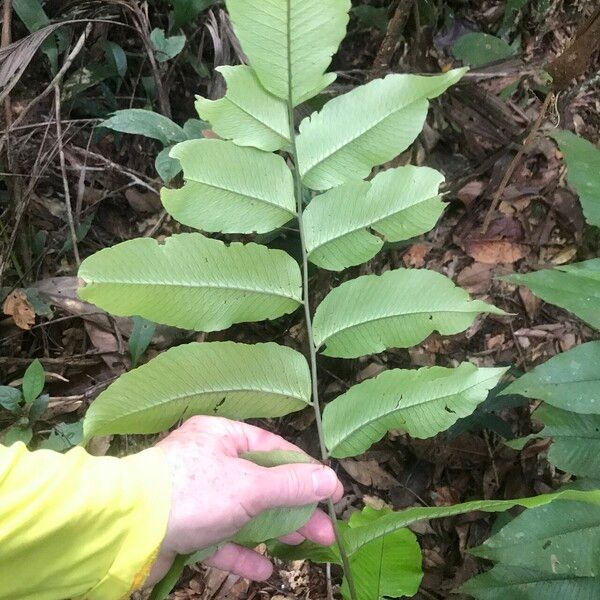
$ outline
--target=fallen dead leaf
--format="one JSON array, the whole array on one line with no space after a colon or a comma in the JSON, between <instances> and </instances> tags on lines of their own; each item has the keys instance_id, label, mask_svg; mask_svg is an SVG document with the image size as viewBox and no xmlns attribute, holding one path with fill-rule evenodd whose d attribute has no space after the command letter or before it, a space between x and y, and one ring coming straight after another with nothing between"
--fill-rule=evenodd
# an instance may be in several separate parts
<instances>
[{"instance_id":1,"label":"fallen dead leaf","mask_svg":"<svg viewBox=\"0 0 600 600\"><path fill-rule=\"evenodd\" d=\"M466 206L468 206L482 194L485 186L482 181L471 181L461 188L456 194L458 199Z\"/></svg>"},{"instance_id":2,"label":"fallen dead leaf","mask_svg":"<svg viewBox=\"0 0 600 600\"><path fill-rule=\"evenodd\" d=\"M366 486L370 486L384 490L388 490L395 486L399 485L399 482L382 468L375 460L364 460L362 461L350 459L340 460L341 465L348 474L359 483Z\"/></svg>"},{"instance_id":3,"label":"fallen dead leaf","mask_svg":"<svg viewBox=\"0 0 600 600\"><path fill-rule=\"evenodd\" d=\"M365 494L362 499L365 505L376 510L380 510L386 508L393 509L393 506L387 503L382 499L376 496L369 495Z\"/></svg>"},{"instance_id":4,"label":"fallen dead leaf","mask_svg":"<svg viewBox=\"0 0 600 600\"><path fill-rule=\"evenodd\" d=\"M513 263L525 257L528 253L528 249L525 245L507 240L470 240L465 243L464 249L466 253L479 262L486 264Z\"/></svg>"},{"instance_id":5,"label":"fallen dead leaf","mask_svg":"<svg viewBox=\"0 0 600 600\"><path fill-rule=\"evenodd\" d=\"M162 207L161 201L157 193L148 191L142 192L132 187L125 190L125 196L129 204L134 211L144 213L154 213L159 211Z\"/></svg>"},{"instance_id":6,"label":"fallen dead leaf","mask_svg":"<svg viewBox=\"0 0 600 600\"><path fill-rule=\"evenodd\" d=\"M414 244L403 254L402 259L405 265L408 267L420 268L424 266L425 262L425 258L428 253L430 248L425 244Z\"/></svg>"},{"instance_id":7,"label":"fallen dead leaf","mask_svg":"<svg viewBox=\"0 0 600 600\"><path fill-rule=\"evenodd\" d=\"M488 291L491 283L492 275L492 265L476 262L461 271L457 277L457 283L466 290L471 293L484 293Z\"/></svg>"},{"instance_id":8,"label":"fallen dead leaf","mask_svg":"<svg viewBox=\"0 0 600 600\"><path fill-rule=\"evenodd\" d=\"M8 295L3 304L3 313L12 317L15 323L20 329L27 330L31 329L35 322L35 312L23 289L16 289Z\"/></svg>"},{"instance_id":9,"label":"fallen dead leaf","mask_svg":"<svg viewBox=\"0 0 600 600\"><path fill-rule=\"evenodd\" d=\"M541 304L541 300L531 292L528 288L519 285L518 292L527 314L530 319L534 319L538 312L540 308Z\"/></svg>"}]
</instances>

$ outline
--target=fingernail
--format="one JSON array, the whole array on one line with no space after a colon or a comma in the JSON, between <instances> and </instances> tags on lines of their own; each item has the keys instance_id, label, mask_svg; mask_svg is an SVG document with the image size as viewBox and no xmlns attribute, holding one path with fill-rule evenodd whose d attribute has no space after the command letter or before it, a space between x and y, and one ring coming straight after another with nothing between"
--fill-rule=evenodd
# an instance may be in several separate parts
<instances>
[{"instance_id":1,"label":"fingernail","mask_svg":"<svg viewBox=\"0 0 600 600\"><path fill-rule=\"evenodd\" d=\"M336 480L337 478L334 472L328 468L322 468L312 474L313 484L315 494L318 498L323 499L330 497L334 492L336 488Z\"/></svg>"}]
</instances>

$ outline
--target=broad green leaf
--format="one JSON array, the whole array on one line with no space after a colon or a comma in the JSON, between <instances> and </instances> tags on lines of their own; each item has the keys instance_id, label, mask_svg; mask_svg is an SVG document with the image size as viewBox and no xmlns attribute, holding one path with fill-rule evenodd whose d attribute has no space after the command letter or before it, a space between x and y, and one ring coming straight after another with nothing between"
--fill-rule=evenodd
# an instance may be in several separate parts
<instances>
[{"instance_id":1,"label":"broad green leaf","mask_svg":"<svg viewBox=\"0 0 600 600\"><path fill-rule=\"evenodd\" d=\"M512 283L528 287L533 293L545 301L559 306L571 312L594 327L600 330L600 259L593 259L582 262L538 271L523 275L519 273L502 278Z\"/></svg>"},{"instance_id":2,"label":"broad green leaf","mask_svg":"<svg viewBox=\"0 0 600 600\"><path fill-rule=\"evenodd\" d=\"M26 403L32 403L41 393L45 384L45 376L44 369L41 363L38 359L35 359L28 367L24 374L22 388L23 397Z\"/></svg>"},{"instance_id":3,"label":"broad green leaf","mask_svg":"<svg viewBox=\"0 0 600 600\"><path fill-rule=\"evenodd\" d=\"M526 397L542 400L556 407L569 411L586 414L594 413L600 415L600 341L593 341L581 345L563 353L558 354L521 377L502 390L501 395L519 394Z\"/></svg>"},{"instance_id":4,"label":"broad green leaf","mask_svg":"<svg viewBox=\"0 0 600 600\"><path fill-rule=\"evenodd\" d=\"M533 497L510 500L479 500L447 506L435 507L417 507L387 514L376 521L359 528L348 530L344 536L346 550L350 556L359 550L362 546L418 521L425 519L442 518L475 511L492 512L502 512L517 506L528 508L543 506L556 501L571 500L589 503L600 506L600 490L583 491L566 489L558 492Z\"/></svg>"},{"instance_id":5,"label":"broad green leaf","mask_svg":"<svg viewBox=\"0 0 600 600\"><path fill-rule=\"evenodd\" d=\"M133 319L133 328L128 341L128 345L132 363L134 368L143 354L147 349L153 337L156 330L156 324L140 317L134 316Z\"/></svg>"},{"instance_id":6,"label":"broad green leaf","mask_svg":"<svg viewBox=\"0 0 600 600\"><path fill-rule=\"evenodd\" d=\"M471 32L460 37L453 45L452 52L455 58L473 67L477 67L512 56L516 53L511 46L501 38L481 32Z\"/></svg>"},{"instance_id":7,"label":"broad green leaf","mask_svg":"<svg viewBox=\"0 0 600 600\"><path fill-rule=\"evenodd\" d=\"M100 126L117 131L131 134L140 135L158 140L165 145L176 142L182 142L186 140L187 136L184 130L170 119L158 113L152 111L141 109L126 109L117 111L108 119L102 122Z\"/></svg>"},{"instance_id":8,"label":"broad green leaf","mask_svg":"<svg viewBox=\"0 0 600 600\"><path fill-rule=\"evenodd\" d=\"M470 580L462 586L459 591L470 595L479 600L556 600L560 598L567 600L597 600L600 596L600 577L579 577L575 574L556 575L519 567L499 564L489 571Z\"/></svg>"},{"instance_id":9,"label":"broad green leaf","mask_svg":"<svg viewBox=\"0 0 600 600\"><path fill-rule=\"evenodd\" d=\"M79 276L87 285L78 291L81 298L119 316L138 315L155 322L198 331L215 331L225 329L236 323L274 319L294 311L301 303L301 276L298 264L285 252L254 244L233 243L228 246L220 241L207 238L199 234L182 234L168 237L162 245L149 238L134 239L103 250L86 259L80 267Z\"/></svg>"},{"instance_id":10,"label":"broad green leaf","mask_svg":"<svg viewBox=\"0 0 600 600\"><path fill-rule=\"evenodd\" d=\"M156 60L159 62L165 62L177 56L183 49L187 38L183 35L179 35L168 37L166 37L165 32L159 28L155 28L150 35L150 41L155 52Z\"/></svg>"},{"instance_id":11,"label":"broad green leaf","mask_svg":"<svg viewBox=\"0 0 600 600\"><path fill-rule=\"evenodd\" d=\"M189 140L175 146L171 152L171 157L180 161L186 182L182 189L163 189L161 195L164 206L173 217L184 224L204 231L231 233L263 233L271 231L291 220L296 215L292 174L282 157L252 148L240 147L231 142L211 139Z\"/></svg>"},{"instance_id":12,"label":"broad green leaf","mask_svg":"<svg viewBox=\"0 0 600 600\"><path fill-rule=\"evenodd\" d=\"M251 0L225 0L236 33L246 54L262 85L275 96L287 102L290 95L294 106L314 96L334 81L336 74L325 72L345 35L349 9L351 5L349 0Z\"/></svg>"},{"instance_id":13,"label":"broad green leaf","mask_svg":"<svg viewBox=\"0 0 600 600\"><path fill-rule=\"evenodd\" d=\"M406 74L392 74L357 88L328 102L321 111L303 120L300 125L297 146L299 169L305 185L311 189L324 190L348 181L366 179L373 167L389 161L408 148L422 130L428 110L428 99L437 97L461 78L467 70L456 69L438 76L422 76Z\"/></svg>"},{"instance_id":14,"label":"broad green leaf","mask_svg":"<svg viewBox=\"0 0 600 600\"><path fill-rule=\"evenodd\" d=\"M323 268L337 270L360 264L372 258L382 248L384 241L399 242L421 234L433 228L444 208L437 190L444 179L440 173L427 167L404 166L382 172L370 182L349 182L313 198L303 214L307 249L311 262Z\"/></svg>"},{"instance_id":15,"label":"broad green leaf","mask_svg":"<svg viewBox=\"0 0 600 600\"><path fill-rule=\"evenodd\" d=\"M198 96L195 105L200 117L210 122L214 131L222 138L229 139L241 146L252 146L265 151L276 151L289 144L290 140L287 104L264 89L251 68L247 66L220 66L216 70L222 73L227 83L227 92L224 98L214 101Z\"/></svg>"},{"instance_id":16,"label":"broad green leaf","mask_svg":"<svg viewBox=\"0 0 600 600\"><path fill-rule=\"evenodd\" d=\"M489 390L495 387L507 368L478 368L470 363L463 363L455 369L440 367L426 367L416 370L397 369L386 371L375 378L367 380L351 388L326 406L323 415L323 428L327 447L333 457L340 458L362 454L374 443L382 438L389 429L404 430L414 437L427 438L447 429L460 418L470 415L480 403L484 401Z\"/></svg>"},{"instance_id":17,"label":"broad green leaf","mask_svg":"<svg viewBox=\"0 0 600 600\"><path fill-rule=\"evenodd\" d=\"M158 174L166 185L179 174L182 169L178 159L171 158L170 153L173 147L174 146L167 146L158 153L155 159L155 167Z\"/></svg>"},{"instance_id":18,"label":"broad green leaf","mask_svg":"<svg viewBox=\"0 0 600 600\"><path fill-rule=\"evenodd\" d=\"M397 598L403 596L412 597L418 590L423 576L421 551L415 534L408 529L404 528L363 546L350 559L351 568L355 576L356 589L359 600L378 600L385 597ZM354 512L348 522L348 529L352 529L373 523L383 516L392 512L388 509L377 510L367 507L360 512ZM344 599L350 598L347 580L344 580L341 590Z\"/></svg>"},{"instance_id":19,"label":"broad green leaf","mask_svg":"<svg viewBox=\"0 0 600 600\"><path fill-rule=\"evenodd\" d=\"M272 343L249 345L231 342L189 343L170 349L147 363L123 375L96 398L87 412L84 422L85 439L96 435L146 433L154 433L167 429L179 420L198 414L215 415L238 419L272 417L281 416L305 408L310 402L310 378L308 366L303 356L292 349Z\"/></svg>"},{"instance_id":20,"label":"broad green leaf","mask_svg":"<svg viewBox=\"0 0 600 600\"><path fill-rule=\"evenodd\" d=\"M563 410L544 403L534 412L534 418L546 425L540 432L508 443L512 447L518 448L523 447L526 442L532 439L548 437L554 438L548 454L548 459L550 463L567 472L582 477L589 477L600 478L600 465L597 458L600 453L600 415L586 414L580 414Z\"/></svg>"},{"instance_id":21,"label":"broad green leaf","mask_svg":"<svg viewBox=\"0 0 600 600\"><path fill-rule=\"evenodd\" d=\"M425 270L396 269L380 275L367 275L344 283L330 292L317 308L314 319L314 336L317 347L326 346L322 354L343 358L351 358L381 352L388 348L403 348L415 345L437 330L444 335L456 334L468 328L479 313L505 314L502 310L478 300L471 300L467 292L456 286L450 279L436 272Z\"/></svg>"},{"instance_id":22,"label":"broad green leaf","mask_svg":"<svg viewBox=\"0 0 600 600\"><path fill-rule=\"evenodd\" d=\"M256 544L294 532L306 524L316 509L317 503L295 508L281 508L266 510L254 518L235 535L233 541L242 544ZM286 464L311 463L315 461L308 455L291 451L273 451L271 452L247 452L240 457L265 467L270 468Z\"/></svg>"},{"instance_id":23,"label":"broad green leaf","mask_svg":"<svg viewBox=\"0 0 600 600\"><path fill-rule=\"evenodd\" d=\"M571 574L579 576L597 576L600 570L600 506L579 502L557 502L524 512L506 525L496 534L479 547L470 551L475 555L489 560L549 573L566 575Z\"/></svg>"},{"instance_id":24,"label":"broad green leaf","mask_svg":"<svg viewBox=\"0 0 600 600\"><path fill-rule=\"evenodd\" d=\"M9 386L0 386L0 407L10 411L14 411L18 408L21 401L22 397L21 391L13 387Z\"/></svg>"},{"instance_id":25,"label":"broad green leaf","mask_svg":"<svg viewBox=\"0 0 600 600\"><path fill-rule=\"evenodd\" d=\"M561 151L564 155L568 170L567 177L569 184L579 196L586 220L590 224L600 227L600 149L589 141L568 131L556 130L551 135L558 143Z\"/></svg>"}]
</instances>

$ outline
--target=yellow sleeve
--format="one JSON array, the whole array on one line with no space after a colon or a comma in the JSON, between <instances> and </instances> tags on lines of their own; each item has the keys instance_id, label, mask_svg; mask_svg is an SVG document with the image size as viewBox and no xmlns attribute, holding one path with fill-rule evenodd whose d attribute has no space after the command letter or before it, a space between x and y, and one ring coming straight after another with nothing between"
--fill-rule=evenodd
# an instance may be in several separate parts
<instances>
[{"instance_id":1,"label":"yellow sleeve","mask_svg":"<svg viewBox=\"0 0 600 600\"><path fill-rule=\"evenodd\" d=\"M156 447L126 458L92 457L79 447L63 454L45 450L29 452L21 442L8 448L0 446L0 600L62 600L66 599L109 600L126 598L143 584L155 559L166 530L170 507L170 476L163 452Z\"/></svg>"}]
</instances>

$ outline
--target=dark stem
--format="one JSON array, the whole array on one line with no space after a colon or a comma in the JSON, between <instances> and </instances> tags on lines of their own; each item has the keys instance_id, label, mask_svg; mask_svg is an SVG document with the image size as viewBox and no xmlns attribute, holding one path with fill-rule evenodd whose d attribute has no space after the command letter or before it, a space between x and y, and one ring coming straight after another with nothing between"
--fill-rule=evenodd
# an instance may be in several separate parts
<instances>
[{"instance_id":1,"label":"dark stem","mask_svg":"<svg viewBox=\"0 0 600 600\"><path fill-rule=\"evenodd\" d=\"M329 458L325 442L323 431L318 389L317 351L314 341L310 303L308 265L308 255L306 249L304 227L302 216L303 212L303 187L298 168L293 96L292 79L291 50L289 46L291 37L291 12L289 0L287 6L287 34L288 44L287 53L289 82L288 83L288 116L290 135L290 153L293 163L293 174L302 258L302 272L304 312L310 356L310 366L312 386L312 404L314 411L322 459L325 463ZM328 499L328 510L334 529L336 540L343 566L344 573L348 584L351 600L357 600L356 590L348 556L339 529L333 501Z\"/></svg>"}]
</instances>

